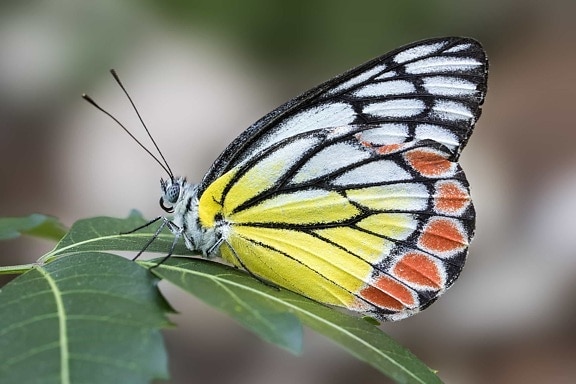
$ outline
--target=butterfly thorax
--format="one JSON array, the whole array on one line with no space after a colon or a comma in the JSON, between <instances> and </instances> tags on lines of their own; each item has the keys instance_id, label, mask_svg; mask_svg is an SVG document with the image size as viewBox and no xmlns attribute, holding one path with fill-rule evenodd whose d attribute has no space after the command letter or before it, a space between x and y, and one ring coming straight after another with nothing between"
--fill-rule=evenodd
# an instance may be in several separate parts
<instances>
[{"instance_id":1,"label":"butterfly thorax","mask_svg":"<svg viewBox=\"0 0 576 384\"><path fill-rule=\"evenodd\" d=\"M200 251L206 257L212 257L219 256L215 245L219 242L220 237L214 227L206 227L200 224L199 217L199 212L198 185L187 182L185 178L179 177L167 181L161 180L161 185L162 195L160 201L160 205L165 211L173 214L171 230L184 238L187 248L193 251Z\"/></svg>"}]
</instances>

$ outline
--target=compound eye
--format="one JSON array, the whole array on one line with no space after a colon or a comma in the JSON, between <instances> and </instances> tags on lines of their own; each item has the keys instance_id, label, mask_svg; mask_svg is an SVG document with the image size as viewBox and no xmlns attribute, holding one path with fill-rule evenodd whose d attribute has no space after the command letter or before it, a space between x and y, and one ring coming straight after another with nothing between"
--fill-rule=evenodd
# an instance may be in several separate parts
<instances>
[{"instance_id":1,"label":"compound eye","mask_svg":"<svg viewBox=\"0 0 576 384\"><path fill-rule=\"evenodd\" d=\"M165 197L168 203L173 204L177 202L180 192L180 185L178 184L173 184L168 187L168 188L165 193Z\"/></svg>"}]
</instances>

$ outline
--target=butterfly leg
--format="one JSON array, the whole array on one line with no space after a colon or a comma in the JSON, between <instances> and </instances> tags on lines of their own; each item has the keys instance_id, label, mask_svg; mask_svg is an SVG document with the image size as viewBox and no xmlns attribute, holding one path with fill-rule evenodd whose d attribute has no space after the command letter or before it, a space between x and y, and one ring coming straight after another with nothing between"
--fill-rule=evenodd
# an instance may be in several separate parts
<instances>
[{"instance_id":1,"label":"butterfly leg","mask_svg":"<svg viewBox=\"0 0 576 384\"><path fill-rule=\"evenodd\" d=\"M168 254L157 263L148 269L151 270L157 267L162 264L171 257L178 242L182 234L182 230L173 223L169 221L166 218L166 224L173 233L174 234L174 238Z\"/></svg>"},{"instance_id":2,"label":"butterfly leg","mask_svg":"<svg viewBox=\"0 0 576 384\"><path fill-rule=\"evenodd\" d=\"M164 220L162 224L159 227L154 234L150 239L144 246L142 250L138 252L138 253L132 260L134 261L138 259L146 250L159 235L160 233L167 224L168 220L165 218L163 218ZM150 225L162 218L163 217L159 217L139 227L128 232L121 233L122 235L129 234L133 233Z\"/></svg>"},{"instance_id":3,"label":"butterfly leg","mask_svg":"<svg viewBox=\"0 0 576 384\"><path fill-rule=\"evenodd\" d=\"M162 216L159 216L149 221L143 225L129 231L124 232L120 232L120 235L124 235L129 234L136 232L153 224L159 220L162 219Z\"/></svg>"},{"instance_id":4,"label":"butterfly leg","mask_svg":"<svg viewBox=\"0 0 576 384\"><path fill-rule=\"evenodd\" d=\"M216 241L211 247L207 249L204 255L207 259L211 259L220 255L217 251L224 241L223 237L219 237Z\"/></svg>"},{"instance_id":5,"label":"butterfly leg","mask_svg":"<svg viewBox=\"0 0 576 384\"><path fill-rule=\"evenodd\" d=\"M146 227L152 224L162 218L162 224L158 228L153 235L144 246L132 260L134 261L137 260L158 237L162 230L166 227L174 234L174 239L169 251L167 255L161 260L149 269L152 269L160 265L166 261L173 253L176 246L182 234L182 229L165 217L159 217L129 232L123 233L126 234L132 233L138 230Z\"/></svg>"}]
</instances>

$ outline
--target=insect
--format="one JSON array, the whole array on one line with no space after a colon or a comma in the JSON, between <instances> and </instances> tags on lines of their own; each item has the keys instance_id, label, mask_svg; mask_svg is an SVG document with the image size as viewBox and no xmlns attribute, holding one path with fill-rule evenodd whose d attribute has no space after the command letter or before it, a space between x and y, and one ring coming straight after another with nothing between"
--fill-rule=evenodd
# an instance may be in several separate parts
<instances>
[{"instance_id":1,"label":"insect","mask_svg":"<svg viewBox=\"0 0 576 384\"><path fill-rule=\"evenodd\" d=\"M188 183L184 177L175 177L161 153L163 163L156 159L169 175L168 180L161 180L161 207L173 217L164 218L157 234L166 227L175 235L174 246L181 237L188 248L208 258L218 257L264 281L294 291L319 302L367 314L383 320L398 320L417 313L431 304L454 283L463 268L475 227L475 213L465 175L457 161L479 117L486 92L488 61L479 42L468 38L448 37L416 42L381 56L313 88L272 111L247 129L228 146L212 166L199 184Z\"/></svg>"}]
</instances>

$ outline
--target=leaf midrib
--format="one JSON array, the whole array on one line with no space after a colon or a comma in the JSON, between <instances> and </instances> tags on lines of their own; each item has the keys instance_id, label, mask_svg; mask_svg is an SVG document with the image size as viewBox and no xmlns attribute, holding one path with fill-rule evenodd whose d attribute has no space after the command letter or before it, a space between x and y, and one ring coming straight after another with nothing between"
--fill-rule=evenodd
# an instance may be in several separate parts
<instances>
[{"instance_id":1,"label":"leaf midrib","mask_svg":"<svg viewBox=\"0 0 576 384\"><path fill-rule=\"evenodd\" d=\"M73 253L74 248L81 248L77 253L83 253L87 251L82 249L81 247L91 243L104 242L110 240L117 239L122 237L129 238L150 238L150 234L146 233L140 234L121 235L117 234L105 236L90 238L90 239L72 243L66 246L59 248L58 244L55 249L47 253L38 260L38 264L44 262L54 257L59 255L63 255L69 253ZM173 236L162 233L158 235L157 239L161 239L165 236L168 240ZM107 252L111 249L106 249Z\"/></svg>"},{"instance_id":2,"label":"leaf midrib","mask_svg":"<svg viewBox=\"0 0 576 384\"><path fill-rule=\"evenodd\" d=\"M55 281L49 273L43 268L39 266L36 266L36 270L44 277L52 290L54 297L57 310L59 326L59 341L61 364L60 362L61 380L61 384L70 384L69 358L68 341L66 325L66 315L62 298L62 294Z\"/></svg>"}]
</instances>

